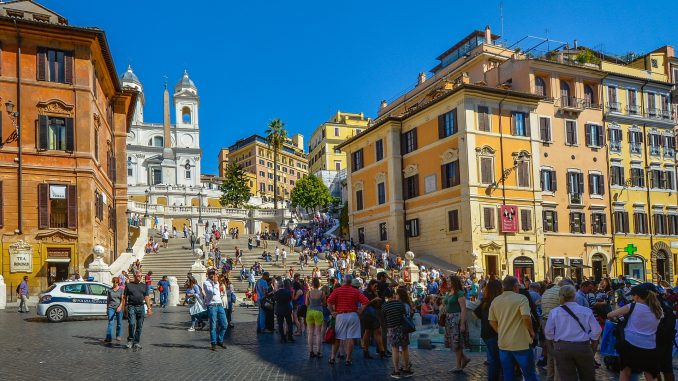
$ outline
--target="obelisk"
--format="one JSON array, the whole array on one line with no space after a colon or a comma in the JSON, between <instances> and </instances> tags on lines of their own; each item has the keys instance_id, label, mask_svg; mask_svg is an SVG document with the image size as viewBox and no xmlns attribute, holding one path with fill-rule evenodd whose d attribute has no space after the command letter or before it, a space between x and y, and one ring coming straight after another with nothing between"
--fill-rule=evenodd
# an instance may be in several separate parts
<instances>
[{"instance_id":1,"label":"obelisk","mask_svg":"<svg viewBox=\"0 0 678 381\"><path fill-rule=\"evenodd\" d=\"M164 118L163 122L164 142L161 167L162 167L162 182L167 185L176 185L176 164L174 159L174 153L172 149L170 127L170 114L169 93L167 87L167 83L165 83L164 96ZM168 199L168 205L172 205L171 204Z\"/></svg>"}]
</instances>

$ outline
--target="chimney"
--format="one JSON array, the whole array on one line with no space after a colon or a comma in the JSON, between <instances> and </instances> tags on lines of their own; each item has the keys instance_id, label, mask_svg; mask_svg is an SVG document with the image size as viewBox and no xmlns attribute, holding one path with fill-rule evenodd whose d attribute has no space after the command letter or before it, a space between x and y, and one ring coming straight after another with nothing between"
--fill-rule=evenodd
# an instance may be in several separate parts
<instances>
[{"instance_id":1,"label":"chimney","mask_svg":"<svg viewBox=\"0 0 678 381\"><path fill-rule=\"evenodd\" d=\"M492 37L491 30L489 26L490 25L486 25L485 30L485 43L491 45L492 43Z\"/></svg>"},{"instance_id":2,"label":"chimney","mask_svg":"<svg viewBox=\"0 0 678 381\"><path fill-rule=\"evenodd\" d=\"M420 72L418 76L418 80L417 84L419 85L425 82L426 80L426 73L424 72Z\"/></svg>"},{"instance_id":3,"label":"chimney","mask_svg":"<svg viewBox=\"0 0 678 381\"><path fill-rule=\"evenodd\" d=\"M388 105L387 101L386 100L382 100L380 104L380 109L385 109Z\"/></svg>"},{"instance_id":4,"label":"chimney","mask_svg":"<svg viewBox=\"0 0 678 381\"><path fill-rule=\"evenodd\" d=\"M165 82L164 99L164 117L163 121L164 135L164 148L171 148L170 125L170 106L169 93L167 88L167 84Z\"/></svg>"}]
</instances>

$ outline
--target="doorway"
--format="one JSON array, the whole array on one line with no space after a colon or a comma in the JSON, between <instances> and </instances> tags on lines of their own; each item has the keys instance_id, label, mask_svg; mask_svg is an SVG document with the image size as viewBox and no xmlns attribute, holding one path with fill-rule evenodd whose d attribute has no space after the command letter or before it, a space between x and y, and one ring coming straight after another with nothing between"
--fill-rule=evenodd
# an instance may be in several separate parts
<instances>
[{"instance_id":1,"label":"doorway","mask_svg":"<svg viewBox=\"0 0 678 381\"><path fill-rule=\"evenodd\" d=\"M48 286L56 282L59 282L67 280L69 271L69 263L48 263Z\"/></svg>"},{"instance_id":2,"label":"doorway","mask_svg":"<svg viewBox=\"0 0 678 381\"><path fill-rule=\"evenodd\" d=\"M530 279L530 280L534 280L534 263L532 259L525 256L521 256L514 259L513 264L513 275L517 278L521 284L526 277Z\"/></svg>"},{"instance_id":3,"label":"doorway","mask_svg":"<svg viewBox=\"0 0 678 381\"><path fill-rule=\"evenodd\" d=\"M491 276L493 275L496 277L498 274L498 256L494 255L485 255L485 268L486 274Z\"/></svg>"},{"instance_id":4,"label":"doorway","mask_svg":"<svg viewBox=\"0 0 678 381\"><path fill-rule=\"evenodd\" d=\"M595 254L592 258L592 274L594 279L597 284L600 280L607 276L607 274L604 257L600 254Z\"/></svg>"},{"instance_id":5,"label":"doorway","mask_svg":"<svg viewBox=\"0 0 678 381\"><path fill-rule=\"evenodd\" d=\"M661 278L661 280L666 280L667 272L666 260L667 256L665 252L663 250L659 250L656 255L656 272Z\"/></svg>"}]
</instances>

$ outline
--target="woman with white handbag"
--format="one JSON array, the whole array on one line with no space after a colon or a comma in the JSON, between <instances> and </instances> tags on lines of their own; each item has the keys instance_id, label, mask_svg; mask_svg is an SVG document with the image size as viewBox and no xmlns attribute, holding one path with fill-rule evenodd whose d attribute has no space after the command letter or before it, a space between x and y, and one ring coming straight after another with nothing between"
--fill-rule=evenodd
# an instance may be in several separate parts
<instances>
[{"instance_id":1,"label":"woman with white handbag","mask_svg":"<svg viewBox=\"0 0 678 381\"><path fill-rule=\"evenodd\" d=\"M197 323L199 331L206 325L203 320L206 314L206 309L204 305L204 295L202 290L193 277L189 278L190 287L186 291L186 299L189 306L189 312L191 316L191 327L187 330L190 332L194 332Z\"/></svg>"}]
</instances>

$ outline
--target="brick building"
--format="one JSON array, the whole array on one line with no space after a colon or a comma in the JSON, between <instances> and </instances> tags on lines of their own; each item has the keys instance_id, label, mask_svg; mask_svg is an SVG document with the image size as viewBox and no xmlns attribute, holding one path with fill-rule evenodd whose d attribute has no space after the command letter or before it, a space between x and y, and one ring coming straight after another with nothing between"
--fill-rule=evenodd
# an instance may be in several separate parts
<instances>
[{"instance_id":1,"label":"brick building","mask_svg":"<svg viewBox=\"0 0 678 381\"><path fill-rule=\"evenodd\" d=\"M119 82L105 34L101 29L70 26L65 18L31 1L14 1L0 4L0 39L2 46L0 57L0 96L2 104L0 143L0 242L3 275L9 290L13 290L24 275L28 275L33 293L75 272L83 273L92 258L92 247L98 244L106 249L105 260L109 262L127 247L127 186L125 180L125 137L131 120L136 93L133 89L123 89Z\"/></svg>"}]
</instances>

